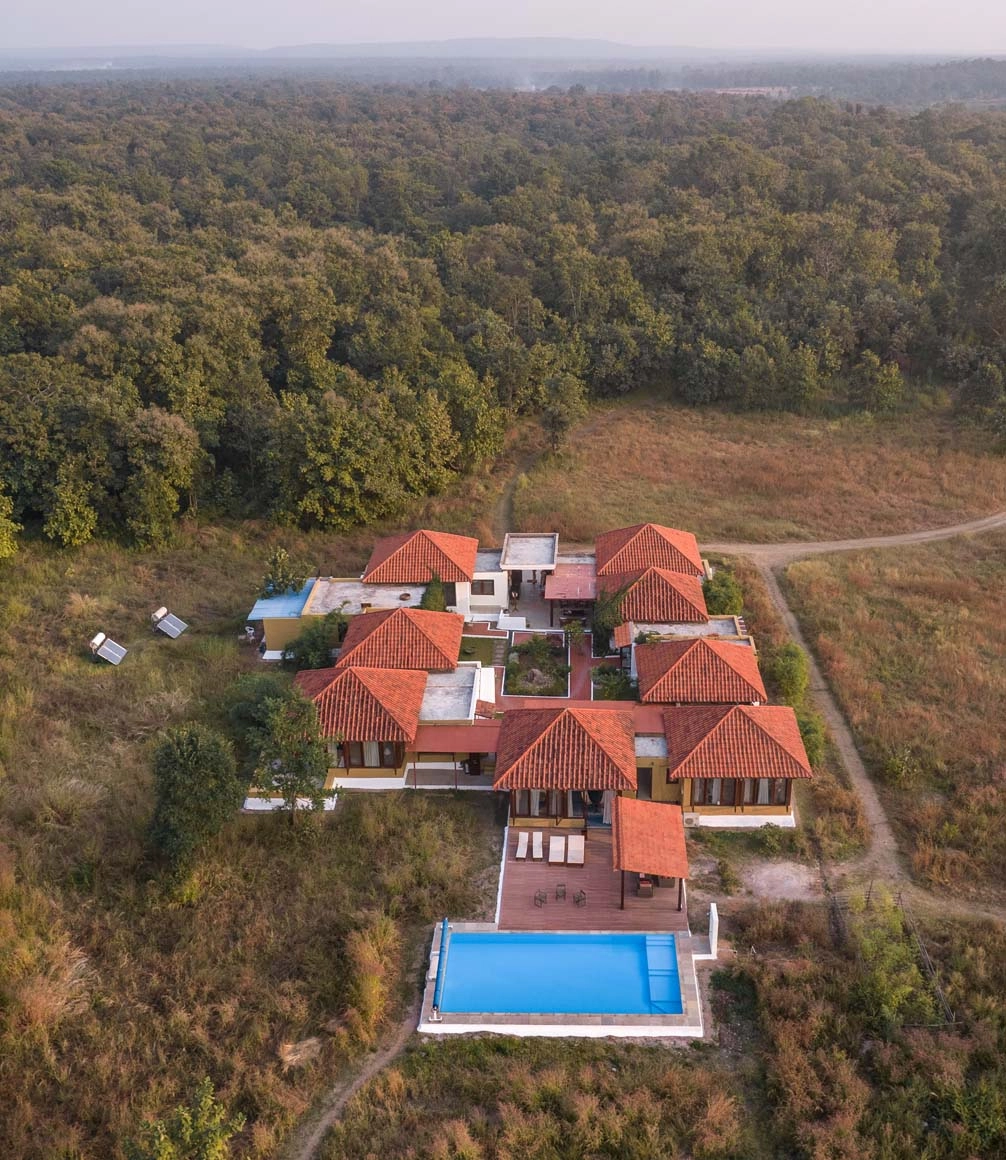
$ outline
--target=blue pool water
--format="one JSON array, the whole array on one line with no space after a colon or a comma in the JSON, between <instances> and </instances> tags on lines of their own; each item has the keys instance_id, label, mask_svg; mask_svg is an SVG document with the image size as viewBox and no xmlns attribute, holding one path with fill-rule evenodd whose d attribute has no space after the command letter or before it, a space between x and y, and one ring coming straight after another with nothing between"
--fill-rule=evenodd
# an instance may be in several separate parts
<instances>
[{"instance_id":1,"label":"blue pool water","mask_svg":"<svg viewBox=\"0 0 1006 1160\"><path fill-rule=\"evenodd\" d=\"M443 972L440 1012L612 1014L681 1014L682 1008L674 935L451 932Z\"/></svg>"}]
</instances>

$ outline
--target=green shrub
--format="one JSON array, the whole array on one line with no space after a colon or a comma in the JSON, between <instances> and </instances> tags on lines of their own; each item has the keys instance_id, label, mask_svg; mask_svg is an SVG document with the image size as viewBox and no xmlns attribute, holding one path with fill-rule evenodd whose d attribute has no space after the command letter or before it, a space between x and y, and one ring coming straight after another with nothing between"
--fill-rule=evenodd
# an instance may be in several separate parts
<instances>
[{"instance_id":1,"label":"green shrub","mask_svg":"<svg viewBox=\"0 0 1006 1160\"><path fill-rule=\"evenodd\" d=\"M783 701L795 708L801 705L808 690L810 674L809 665L805 652L794 642L790 641L783 644L773 651L765 664L766 674L771 682L775 684Z\"/></svg>"},{"instance_id":2,"label":"green shrub","mask_svg":"<svg viewBox=\"0 0 1006 1160\"><path fill-rule=\"evenodd\" d=\"M437 573L433 572L421 598L419 608L426 610L444 612L447 608L445 591L443 583Z\"/></svg>"},{"instance_id":3,"label":"green shrub","mask_svg":"<svg viewBox=\"0 0 1006 1160\"><path fill-rule=\"evenodd\" d=\"M344 637L347 619L341 610L334 610L323 617L309 617L301 633L284 651L283 664L295 670L324 668L332 665L332 653Z\"/></svg>"},{"instance_id":4,"label":"green shrub","mask_svg":"<svg viewBox=\"0 0 1006 1160\"><path fill-rule=\"evenodd\" d=\"M709 615L740 615L743 610L743 592L732 571L721 565L717 567L711 578L704 580L703 590Z\"/></svg>"},{"instance_id":5,"label":"green shrub","mask_svg":"<svg viewBox=\"0 0 1006 1160\"><path fill-rule=\"evenodd\" d=\"M823 717L816 710L809 708L799 708L796 713L801 735L811 766L816 768L822 765L825 758L827 739L826 727Z\"/></svg>"}]
</instances>

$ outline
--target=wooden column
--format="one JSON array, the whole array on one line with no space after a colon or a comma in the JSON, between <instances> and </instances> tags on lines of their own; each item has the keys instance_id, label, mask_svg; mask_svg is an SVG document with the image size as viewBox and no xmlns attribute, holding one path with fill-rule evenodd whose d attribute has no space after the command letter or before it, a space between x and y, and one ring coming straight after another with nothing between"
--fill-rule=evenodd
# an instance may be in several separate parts
<instances>
[{"instance_id":1,"label":"wooden column","mask_svg":"<svg viewBox=\"0 0 1006 1160\"><path fill-rule=\"evenodd\" d=\"M683 879L679 877L678 882L678 897L677 910L680 912L683 906Z\"/></svg>"},{"instance_id":2,"label":"wooden column","mask_svg":"<svg viewBox=\"0 0 1006 1160\"><path fill-rule=\"evenodd\" d=\"M620 909L625 910L625 870L620 871L621 877L621 894Z\"/></svg>"}]
</instances>

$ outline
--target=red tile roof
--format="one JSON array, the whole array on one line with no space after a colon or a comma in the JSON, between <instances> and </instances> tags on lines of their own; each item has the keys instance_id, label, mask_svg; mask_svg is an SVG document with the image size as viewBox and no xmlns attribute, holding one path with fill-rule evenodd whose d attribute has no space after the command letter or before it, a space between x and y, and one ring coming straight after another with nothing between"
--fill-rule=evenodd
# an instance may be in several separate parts
<instances>
[{"instance_id":1,"label":"red tile roof","mask_svg":"<svg viewBox=\"0 0 1006 1160\"><path fill-rule=\"evenodd\" d=\"M500 731L494 789L636 789L636 771L632 712L592 709L549 708L508 710L503 717Z\"/></svg>"},{"instance_id":2,"label":"red tile roof","mask_svg":"<svg viewBox=\"0 0 1006 1160\"><path fill-rule=\"evenodd\" d=\"M683 706L664 709L664 727L668 748L668 779L729 777L748 778L809 778L812 774L794 711L787 706Z\"/></svg>"},{"instance_id":3,"label":"red tile roof","mask_svg":"<svg viewBox=\"0 0 1006 1160\"><path fill-rule=\"evenodd\" d=\"M460 614L404 608L364 613L351 619L336 667L355 665L373 668L448 671L457 668L464 618Z\"/></svg>"},{"instance_id":4,"label":"red tile roof","mask_svg":"<svg viewBox=\"0 0 1006 1160\"><path fill-rule=\"evenodd\" d=\"M418 530L414 532L385 538L376 543L362 578L367 583L420 584L428 583L434 571L444 583L471 582L474 573L479 540L475 538L428 530Z\"/></svg>"},{"instance_id":5,"label":"red tile roof","mask_svg":"<svg viewBox=\"0 0 1006 1160\"><path fill-rule=\"evenodd\" d=\"M647 523L607 532L597 537L595 543L597 576L625 573L655 567L696 576L703 575L703 566L697 542L693 534L651 523Z\"/></svg>"},{"instance_id":6,"label":"red tile roof","mask_svg":"<svg viewBox=\"0 0 1006 1160\"><path fill-rule=\"evenodd\" d=\"M621 604L622 619L642 623L704 623L708 618L701 581L696 577L652 567L641 571L599 577L599 587L607 596L624 588L625 592Z\"/></svg>"},{"instance_id":7,"label":"red tile roof","mask_svg":"<svg viewBox=\"0 0 1006 1160\"><path fill-rule=\"evenodd\" d=\"M767 697L753 648L741 644L697 638L697 639L638 645L635 652L640 697L643 702L674 703L738 703L765 702Z\"/></svg>"},{"instance_id":8,"label":"red tile roof","mask_svg":"<svg viewBox=\"0 0 1006 1160\"><path fill-rule=\"evenodd\" d=\"M625 621L615 627L612 634L613 643L615 647L619 649L629 647L632 643L634 632L634 627L630 621Z\"/></svg>"},{"instance_id":9,"label":"red tile roof","mask_svg":"<svg viewBox=\"0 0 1006 1160\"><path fill-rule=\"evenodd\" d=\"M329 738L339 737L346 741L411 741L416 733L428 674L422 671L396 670L348 666L299 672L294 679L296 686L317 705L322 734Z\"/></svg>"},{"instance_id":10,"label":"red tile roof","mask_svg":"<svg viewBox=\"0 0 1006 1160\"><path fill-rule=\"evenodd\" d=\"M679 806L616 796L613 802L612 817L612 857L614 869L671 878L688 878L688 864L682 810Z\"/></svg>"}]
</instances>

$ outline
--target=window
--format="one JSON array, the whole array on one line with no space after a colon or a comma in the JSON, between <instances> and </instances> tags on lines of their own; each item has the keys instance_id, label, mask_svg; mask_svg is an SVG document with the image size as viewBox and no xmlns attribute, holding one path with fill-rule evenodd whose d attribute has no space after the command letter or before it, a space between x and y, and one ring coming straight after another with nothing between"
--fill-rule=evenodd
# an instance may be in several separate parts
<instances>
[{"instance_id":1,"label":"window","mask_svg":"<svg viewBox=\"0 0 1006 1160\"><path fill-rule=\"evenodd\" d=\"M485 596L492 597L495 593L495 583L491 580L473 580L471 584L471 596Z\"/></svg>"},{"instance_id":2,"label":"window","mask_svg":"<svg viewBox=\"0 0 1006 1160\"><path fill-rule=\"evenodd\" d=\"M779 805L786 806L788 798L788 783L786 779L746 779L743 783L743 791L742 800L745 805Z\"/></svg>"},{"instance_id":3,"label":"window","mask_svg":"<svg viewBox=\"0 0 1006 1160\"><path fill-rule=\"evenodd\" d=\"M397 768L401 763L403 754L401 746L393 742L347 742L343 748L348 750L350 768ZM339 763L340 768L344 762L340 758Z\"/></svg>"},{"instance_id":4,"label":"window","mask_svg":"<svg viewBox=\"0 0 1006 1160\"><path fill-rule=\"evenodd\" d=\"M697 779L692 782L692 800L694 805L720 806L733 807L736 801L736 780L732 778L712 778L708 779Z\"/></svg>"},{"instance_id":5,"label":"window","mask_svg":"<svg viewBox=\"0 0 1006 1160\"><path fill-rule=\"evenodd\" d=\"M446 607L453 607L457 605L457 589L455 583L452 582L443 584Z\"/></svg>"}]
</instances>

